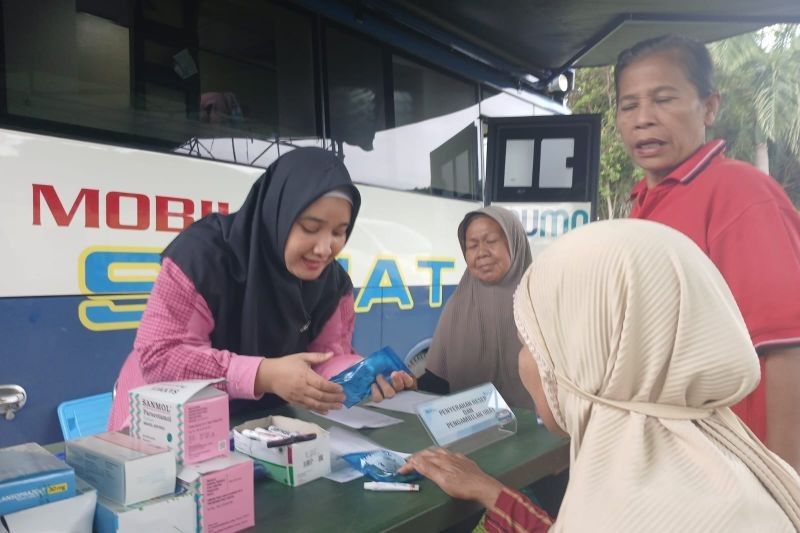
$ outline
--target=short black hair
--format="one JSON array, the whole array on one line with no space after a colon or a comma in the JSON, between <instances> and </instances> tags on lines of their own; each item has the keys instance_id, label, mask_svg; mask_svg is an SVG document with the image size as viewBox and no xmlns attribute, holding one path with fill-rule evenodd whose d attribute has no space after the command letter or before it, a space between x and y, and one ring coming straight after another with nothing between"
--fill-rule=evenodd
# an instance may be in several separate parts
<instances>
[{"instance_id":1,"label":"short black hair","mask_svg":"<svg viewBox=\"0 0 800 533\"><path fill-rule=\"evenodd\" d=\"M675 51L685 71L687 78L695 87L700 97L705 99L715 91L713 60L704 44L685 36L672 34L644 40L621 52L618 56L614 71L616 98L619 102L619 82L622 72L632 63L641 58L657 53L667 51Z\"/></svg>"}]
</instances>

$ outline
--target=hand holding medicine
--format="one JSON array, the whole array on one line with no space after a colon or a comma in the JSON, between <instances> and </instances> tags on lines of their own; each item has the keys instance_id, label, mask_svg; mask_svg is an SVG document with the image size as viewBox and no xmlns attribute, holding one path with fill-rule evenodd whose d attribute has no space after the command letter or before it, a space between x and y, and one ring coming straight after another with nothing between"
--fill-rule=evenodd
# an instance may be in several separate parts
<instances>
[{"instance_id":1,"label":"hand holding medicine","mask_svg":"<svg viewBox=\"0 0 800 533\"><path fill-rule=\"evenodd\" d=\"M293 404L302 406L325 414L330 410L341 409L345 396L340 385L327 380L312 370L312 365L323 363L332 357L332 352L326 353L302 353L271 359L263 359L259 365L256 381L256 393L273 393Z\"/></svg>"},{"instance_id":2,"label":"hand holding medicine","mask_svg":"<svg viewBox=\"0 0 800 533\"><path fill-rule=\"evenodd\" d=\"M476 463L462 454L454 454L442 448L434 448L420 451L408 458L407 462L397 470L397 474L407 474L415 471L431 480L447 494L453 498L473 500L478 502L488 509L493 507L503 487L501 483L481 470Z\"/></svg>"},{"instance_id":3,"label":"hand holding medicine","mask_svg":"<svg viewBox=\"0 0 800 533\"><path fill-rule=\"evenodd\" d=\"M375 381L371 386L371 400L376 403L382 400L394 397L397 392L409 389L416 390L417 386L416 379L411 375L403 371L394 371L390 376L389 381L382 375L378 375Z\"/></svg>"},{"instance_id":4,"label":"hand holding medicine","mask_svg":"<svg viewBox=\"0 0 800 533\"><path fill-rule=\"evenodd\" d=\"M349 408L370 397L375 402L395 396L396 392L406 389L416 389L416 381L411 372L405 364L391 348L387 346L375 352L331 378L331 382L341 385L343 391L345 395L344 405Z\"/></svg>"}]
</instances>

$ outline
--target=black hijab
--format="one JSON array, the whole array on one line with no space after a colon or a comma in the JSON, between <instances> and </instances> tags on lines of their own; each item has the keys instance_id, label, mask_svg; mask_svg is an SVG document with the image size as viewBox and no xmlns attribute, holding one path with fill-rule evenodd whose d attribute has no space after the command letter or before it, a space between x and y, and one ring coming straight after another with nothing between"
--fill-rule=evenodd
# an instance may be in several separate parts
<instances>
[{"instance_id":1,"label":"black hijab","mask_svg":"<svg viewBox=\"0 0 800 533\"><path fill-rule=\"evenodd\" d=\"M162 256L171 258L193 282L197 291L203 296L214 318L214 329L211 335L212 346L242 355L277 357L304 351L335 311L342 296L353 290L347 272L335 261L327 266L315 281L301 281L286 269L284 250L291 227L302 211L323 195L335 189L346 189L353 201L350 224L346 232L349 239L360 205L360 195L343 163L332 153L318 148L298 148L278 158L254 184L239 211L228 215L211 214L189 226L163 251ZM277 404L274 398L265 398L267 404Z\"/></svg>"}]
</instances>

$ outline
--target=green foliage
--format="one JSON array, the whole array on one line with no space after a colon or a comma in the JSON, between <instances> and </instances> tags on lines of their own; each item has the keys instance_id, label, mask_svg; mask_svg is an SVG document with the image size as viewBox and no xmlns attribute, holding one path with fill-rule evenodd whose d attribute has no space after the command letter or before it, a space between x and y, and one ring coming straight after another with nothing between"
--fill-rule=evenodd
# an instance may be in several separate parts
<instances>
[{"instance_id":1,"label":"green foliage","mask_svg":"<svg viewBox=\"0 0 800 533\"><path fill-rule=\"evenodd\" d=\"M641 172L634 166L627 154L616 129L615 120L616 109L613 70L610 66L597 68L579 69L576 73L576 88L569 98L569 104L574 113L589 113L600 114L602 119L598 214L600 219L619 218L627 215L630 189L642 176Z\"/></svg>"},{"instance_id":2,"label":"green foliage","mask_svg":"<svg viewBox=\"0 0 800 533\"><path fill-rule=\"evenodd\" d=\"M722 95L723 102L718 119L712 130L713 136L725 138L729 142L728 153L731 157L755 163L759 145L768 144L769 173L779 181L795 204L800 207L800 107L800 25L777 25L758 32L743 35L713 44L710 48L716 64L717 85Z\"/></svg>"}]
</instances>

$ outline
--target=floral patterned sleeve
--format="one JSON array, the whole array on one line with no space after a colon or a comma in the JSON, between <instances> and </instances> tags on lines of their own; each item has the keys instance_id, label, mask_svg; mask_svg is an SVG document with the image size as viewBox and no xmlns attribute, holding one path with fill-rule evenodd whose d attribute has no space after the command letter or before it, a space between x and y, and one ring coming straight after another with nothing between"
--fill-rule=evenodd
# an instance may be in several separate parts
<instances>
[{"instance_id":1,"label":"floral patterned sleeve","mask_svg":"<svg viewBox=\"0 0 800 533\"><path fill-rule=\"evenodd\" d=\"M520 493L504 487L495 503L494 507L486 512L476 531L484 531L490 533L522 532L537 533L543 533L549 530L553 523L552 518L542 509L534 504L527 498Z\"/></svg>"}]
</instances>

